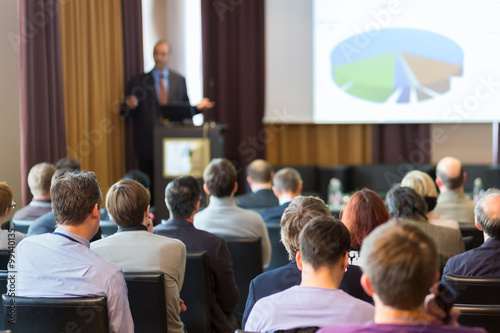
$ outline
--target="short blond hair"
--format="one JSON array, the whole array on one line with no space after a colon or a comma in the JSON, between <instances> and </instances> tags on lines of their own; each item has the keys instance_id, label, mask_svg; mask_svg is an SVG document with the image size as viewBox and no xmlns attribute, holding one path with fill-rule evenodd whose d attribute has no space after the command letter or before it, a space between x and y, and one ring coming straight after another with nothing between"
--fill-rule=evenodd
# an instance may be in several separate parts
<instances>
[{"instance_id":1,"label":"short blond hair","mask_svg":"<svg viewBox=\"0 0 500 333\"><path fill-rule=\"evenodd\" d=\"M425 196L432 197L437 197L437 191L436 186L434 180L426 173L418 170L414 170L408 173L404 177L401 182L401 186L406 187L410 187L414 189L420 196L425 197Z\"/></svg>"},{"instance_id":2,"label":"short blond hair","mask_svg":"<svg viewBox=\"0 0 500 333\"><path fill-rule=\"evenodd\" d=\"M33 196L36 197L44 196L50 194L50 189L52 177L56 171L56 167L50 163L43 162L35 165L31 168L28 177L28 185Z\"/></svg>"},{"instance_id":3,"label":"short blond hair","mask_svg":"<svg viewBox=\"0 0 500 333\"><path fill-rule=\"evenodd\" d=\"M106 199L106 207L114 222L121 227L127 228L137 226L141 224L144 218L144 215L150 202L150 196L148 191L143 185L136 181L128 179L123 179L112 185L107 194Z\"/></svg>"}]
</instances>

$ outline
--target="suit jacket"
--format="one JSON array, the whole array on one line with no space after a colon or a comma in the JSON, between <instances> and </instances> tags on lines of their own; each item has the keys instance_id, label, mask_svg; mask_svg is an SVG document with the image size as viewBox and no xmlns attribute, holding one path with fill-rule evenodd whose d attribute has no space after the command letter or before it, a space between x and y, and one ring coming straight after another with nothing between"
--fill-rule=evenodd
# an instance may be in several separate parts
<instances>
[{"instance_id":1,"label":"suit jacket","mask_svg":"<svg viewBox=\"0 0 500 333\"><path fill-rule=\"evenodd\" d=\"M270 222L275 223L273 222L277 222L279 223L283 214L286 209L290 204L290 202L287 202L280 205L268 208L260 212L259 212L266 223Z\"/></svg>"},{"instance_id":2,"label":"suit jacket","mask_svg":"<svg viewBox=\"0 0 500 333\"><path fill-rule=\"evenodd\" d=\"M141 272L152 271L164 273L168 332L184 333L184 327L180 319L179 293L182 287L184 279L186 256L186 247L181 241L152 234L145 230L134 230L132 231L121 231L104 239L91 243L91 249L100 256L108 260L121 267L124 272Z\"/></svg>"},{"instance_id":3,"label":"suit jacket","mask_svg":"<svg viewBox=\"0 0 500 333\"><path fill-rule=\"evenodd\" d=\"M449 191L442 193L438 196L437 205L433 211L442 219L453 220L458 221L460 225L469 226L474 226L475 217L474 214L475 202L467 197L464 193L455 191Z\"/></svg>"},{"instance_id":4,"label":"suit jacket","mask_svg":"<svg viewBox=\"0 0 500 333\"><path fill-rule=\"evenodd\" d=\"M238 201L237 205L242 208L251 209L258 209L267 208L279 205L279 201L271 189L263 189L256 192L247 193L242 195L239 195L235 197Z\"/></svg>"},{"instance_id":5,"label":"suit jacket","mask_svg":"<svg viewBox=\"0 0 500 333\"><path fill-rule=\"evenodd\" d=\"M133 95L138 99L139 103L136 109L129 109L124 103L120 109L120 115L125 118L131 117L134 135L135 150L139 158L153 158L153 144L154 126L160 122L159 104L152 72L141 74L135 77L129 82L126 93L127 96ZM169 70L169 86L168 99L169 103L179 103L184 102L189 104L189 98L187 94L186 82L184 77L174 71Z\"/></svg>"},{"instance_id":6,"label":"suit jacket","mask_svg":"<svg viewBox=\"0 0 500 333\"><path fill-rule=\"evenodd\" d=\"M500 277L500 240L494 238L490 238L484 243L480 247L472 249L464 253L455 256L448 260L443 273L443 281L444 279L444 275L449 274L465 276L497 277Z\"/></svg>"},{"instance_id":7,"label":"suit jacket","mask_svg":"<svg viewBox=\"0 0 500 333\"><path fill-rule=\"evenodd\" d=\"M243 328L253 307L258 300L262 298L279 292L301 283L301 272L298 268L296 262L293 261L286 265L266 272L261 274L251 281L247 300L242 322ZM352 296L365 301L373 303L372 298L366 294L360 283L360 279L362 274L360 267L353 265L349 265L339 288L348 293Z\"/></svg>"},{"instance_id":8,"label":"suit jacket","mask_svg":"<svg viewBox=\"0 0 500 333\"><path fill-rule=\"evenodd\" d=\"M236 321L232 313L237 305L239 292L234 279L231 257L224 239L208 232L196 229L193 224L182 219L175 219L163 220L161 224L154 227L154 233L160 235L178 239L184 243L188 252L206 251L207 253L210 272L210 281L212 294L211 313L211 327L213 332L225 332L232 333L237 329ZM190 304L185 304L188 308Z\"/></svg>"}]
</instances>

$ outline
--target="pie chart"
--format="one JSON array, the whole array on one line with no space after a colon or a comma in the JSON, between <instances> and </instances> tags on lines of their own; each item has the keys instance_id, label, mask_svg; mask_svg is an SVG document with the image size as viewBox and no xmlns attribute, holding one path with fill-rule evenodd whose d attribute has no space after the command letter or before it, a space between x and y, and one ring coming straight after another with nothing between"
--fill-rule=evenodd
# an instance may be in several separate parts
<instances>
[{"instance_id":1,"label":"pie chart","mask_svg":"<svg viewBox=\"0 0 500 333\"><path fill-rule=\"evenodd\" d=\"M419 102L439 97L450 90L450 81L452 77L462 76L464 54L462 48L454 41L442 35L433 32L415 29L394 28L377 30L363 33L350 37L336 46L331 53L332 76L335 84L347 93L358 98L374 102L386 102L390 100L399 103L408 103Z\"/></svg>"}]
</instances>

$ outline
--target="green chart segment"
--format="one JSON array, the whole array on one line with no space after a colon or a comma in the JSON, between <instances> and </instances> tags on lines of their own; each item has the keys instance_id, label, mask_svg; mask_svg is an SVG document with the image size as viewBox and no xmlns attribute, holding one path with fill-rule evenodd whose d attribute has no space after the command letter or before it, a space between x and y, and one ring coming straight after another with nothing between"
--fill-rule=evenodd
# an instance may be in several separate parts
<instances>
[{"instance_id":1,"label":"green chart segment","mask_svg":"<svg viewBox=\"0 0 500 333\"><path fill-rule=\"evenodd\" d=\"M332 53L332 75L335 83L349 94L365 100L377 102L384 102L394 94L397 103L409 103L413 99L422 101L436 97L440 94L446 93L450 88L450 77L455 76L461 76L463 72L463 52L457 44L445 37L433 33L411 29L385 29L379 34L379 38L374 39L370 46L353 55L346 52L352 50L352 38L341 43Z\"/></svg>"}]
</instances>

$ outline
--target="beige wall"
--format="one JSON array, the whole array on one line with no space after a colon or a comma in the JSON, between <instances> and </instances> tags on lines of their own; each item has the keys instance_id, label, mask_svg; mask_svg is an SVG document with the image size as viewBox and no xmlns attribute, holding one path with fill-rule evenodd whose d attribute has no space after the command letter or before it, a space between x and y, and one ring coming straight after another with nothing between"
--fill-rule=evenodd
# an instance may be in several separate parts
<instances>
[{"instance_id":1,"label":"beige wall","mask_svg":"<svg viewBox=\"0 0 500 333\"><path fill-rule=\"evenodd\" d=\"M17 1L10 1L0 1L0 39L0 98L1 102L0 113L0 150L1 154L0 163L0 181L5 181L14 189L14 199L20 208L21 205L21 187L20 164L20 139L19 116L19 55L17 51L11 44L9 37L18 34L17 9Z\"/></svg>"}]
</instances>

